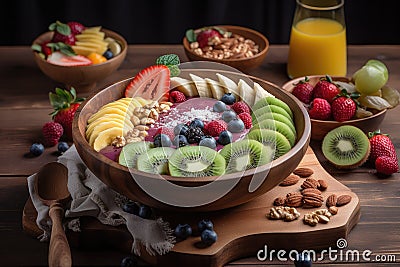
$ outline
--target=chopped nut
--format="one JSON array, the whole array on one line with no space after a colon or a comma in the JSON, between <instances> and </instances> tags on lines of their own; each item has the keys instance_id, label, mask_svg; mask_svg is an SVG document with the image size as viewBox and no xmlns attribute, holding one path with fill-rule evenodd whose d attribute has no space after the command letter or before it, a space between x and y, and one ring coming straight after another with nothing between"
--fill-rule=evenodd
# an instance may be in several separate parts
<instances>
[{"instance_id":1,"label":"chopped nut","mask_svg":"<svg viewBox=\"0 0 400 267\"><path fill-rule=\"evenodd\" d=\"M336 215L338 212L338 207L334 206L330 206L332 207L329 207L328 211L329 209L329 211L332 215Z\"/></svg>"},{"instance_id":2,"label":"chopped nut","mask_svg":"<svg viewBox=\"0 0 400 267\"><path fill-rule=\"evenodd\" d=\"M148 126L139 124L140 125L135 126L135 130L136 129L140 131L145 131L149 130L149 127Z\"/></svg>"},{"instance_id":3,"label":"chopped nut","mask_svg":"<svg viewBox=\"0 0 400 267\"><path fill-rule=\"evenodd\" d=\"M271 208L269 212L266 216L270 219L275 219L275 220L279 219L283 219L285 221L291 221L295 220L300 217L300 213L294 208L285 206L285 207L280 206L280 207Z\"/></svg>"},{"instance_id":4,"label":"chopped nut","mask_svg":"<svg viewBox=\"0 0 400 267\"><path fill-rule=\"evenodd\" d=\"M190 48L193 49L197 49L199 47L199 43L197 42L194 42L190 43Z\"/></svg>"},{"instance_id":5,"label":"chopped nut","mask_svg":"<svg viewBox=\"0 0 400 267\"><path fill-rule=\"evenodd\" d=\"M143 118L140 120L140 124L145 125L154 124L155 122L155 120L151 118L145 117L147 118Z\"/></svg>"},{"instance_id":6,"label":"chopped nut","mask_svg":"<svg viewBox=\"0 0 400 267\"><path fill-rule=\"evenodd\" d=\"M112 145L118 148L125 146L126 142L126 139L122 136L116 136L114 140L112 141Z\"/></svg>"},{"instance_id":7,"label":"chopped nut","mask_svg":"<svg viewBox=\"0 0 400 267\"><path fill-rule=\"evenodd\" d=\"M131 121L133 124L135 126L140 124L140 120L136 115L132 115L131 120Z\"/></svg>"},{"instance_id":8,"label":"chopped nut","mask_svg":"<svg viewBox=\"0 0 400 267\"><path fill-rule=\"evenodd\" d=\"M314 216L314 214L308 213L310 214L305 214L303 219L304 223L309 225L311 226L315 226L317 225L319 221L318 217Z\"/></svg>"},{"instance_id":9,"label":"chopped nut","mask_svg":"<svg viewBox=\"0 0 400 267\"><path fill-rule=\"evenodd\" d=\"M274 206L281 206L285 205L285 198L281 197L277 197L274 201Z\"/></svg>"},{"instance_id":10,"label":"chopped nut","mask_svg":"<svg viewBox=\"0 0 400 267\"><path fill-rule=\"evenodd\" d=\"M144 137L148 136L148 132L146 131L140 131L138 135L140 137Z\"/></svg>"},{"instance_id":11,"label":"chopped nut","mask_svg":"<svg viewBox=\"0 0 400 267\"><path fill-rule=\"evenodd\" d=\"M157 111L155 108L151 108L150 111L149 117L155 120L156 121L158 120L159 116L158 112Z\"/></svg>"},{"instance_id":12,"label":"chopped nut","mask_svg":"<svg viewBox=\"0 0 400 267\"><path fill-rule=\"evenodd\" d=\"M143 139L139 137L131 137L126 139L127 143L130 143L143 141Z\"/></svg>"}]
</instances>

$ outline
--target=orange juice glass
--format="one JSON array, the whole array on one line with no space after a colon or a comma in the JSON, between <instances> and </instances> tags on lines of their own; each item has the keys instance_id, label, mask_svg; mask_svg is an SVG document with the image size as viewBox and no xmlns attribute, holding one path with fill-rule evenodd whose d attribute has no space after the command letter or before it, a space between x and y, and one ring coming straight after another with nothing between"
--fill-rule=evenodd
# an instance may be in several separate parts
<instances>
[{"instance_id":1,"label":"orange juice glass","mask_svg":"<svg viewBox=\"0 0 400 267\"><path fill-rule=\"evenodd\" d=\"M323 75L328 74L334 76L346 76L347 70L346 28L344 17L344 0L296 0L297 4L292 26L290 38L287 71L289 77L293 78L310 75Z\"/></svg>"}]
</instances>

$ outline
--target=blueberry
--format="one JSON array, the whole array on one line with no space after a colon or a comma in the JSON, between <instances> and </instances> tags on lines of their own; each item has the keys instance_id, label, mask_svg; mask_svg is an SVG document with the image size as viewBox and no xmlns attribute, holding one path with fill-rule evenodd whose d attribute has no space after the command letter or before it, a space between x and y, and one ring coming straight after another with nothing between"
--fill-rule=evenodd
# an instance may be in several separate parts
<instances>
[{"instance_id":1,"label":"blueberry","mask_svg":"<svg viewBox=\"0 0 400 267\"><path fill-rule=\"evenodd\" d=\"M44 152L44 148L43 144L37 143L35 143L31 145L30 149L30 153L35 156L39 156L40 155Z\"/></svg>"},{"instance_id":2,"label":"blueberry","mask_svg":"<svg viewBox=\"0 0 400 267\"><path fill-rule=\"evenodd\" d=\"M232 142L233 137L231 132L226 130L225 130L221 132L218 139L218 143L222 145L226 145Z\"/></svg>"},{"instance_id":3,"label":"blueberry","mask_svg":"<svg viewBox=\"0 0 400 267\"><path fill-rule=\"evenodd\" d=\"M182 123L179 124L174 127L174 133L175 137L177 135L186 135L186 131L187 132L189 128L186 124Z\"/></svg>"},{"instance_id":4,"label":"blueberry","mask_svg":"<svg viewBox=\"0 0 400 267\"><path fill-rule=\"evenodd\" d=\"M197 225L198 227L198 231L201 232L202 232L207 229L208 230L213 230L213 224L210 220L206 219L202 219L204 220L199 221Z\"/></svg>"},{"instance_id":5,"label":"blueberry","mask_svg":"<svg viewBox=\"0 0 400 267\"><path fill-rule=\"evenodd\" d=\"M57 146L58 151L61 153L62 153L66 152L69 148L69 146L67 142L59 142Z\"/></svg>"},{"instance_id":6,"label":"blueberry","mask_svg":"<svg viewBox=\"0 0 400 267\"><path fill-rule=\"evenodd\" d=\"M242 132L245 128L245 126L242 120L240 119L232 119L228 124L228 130L233 133L237 133Z\"/></svg>"},{"instance_id":7,"label":"blueberry","mask_svg":"<svg viewBox=\"0 0 400 267\"><path fill-rule=\"evenodd\" d=\"M211 136L203 136L199 143L199 146L204 146L208 147L212 149L215 149L217 145L215 138Z\"/></svg>"},{"instance_id":8,"label":"blueberry","mask_svg":"<svg viewBox=\"0 0 400 267\"><path fill-rule=\"evenodd\" d=\"M138 215L139 213L139 204L138 206L135 202L131 201L129 201L125 203L124 204L122 207L123 211L127 212L128 213Z\"/></svg>"},{"instance_id":9,"label":"blueberry","mask_svg":"<svg viewBox=\"0 0 400 267\"><path fill-rule=\"evenodd\" d=\"M213 107L213 111L218 112L222 112L228 109L227 108L227 107L225 103L221 101L217 101L214 105Z\"/></svg>"},{"instance_id":10,"label":"blueberry","mask_svg":"<svg viewBox=\"0 0 400 267\"><path fill-rule=\"evenodd\" d=\"M192 235L192 229L190 225L188 224L178 224L175 229L174 233L177 238L181 239L185 239Z\"/></svg>"},{"instance_id":11,"label":"blueberry","mask_svg":"<svg viewBox=\"0 0 400 267\"><path fill-rule=\"evenodd\" d=\"M312 262L309 254L307 253L301 253L299 254L298 254L297 258L294 262L295 266L298 267L310 267L312 266Z\"/></svg>"},{"instance_id":12,"label":"blueberry","mask_svg":"<svg viewBox=\"0 0 400 267\"><path fill-rule=\"evenodd\" d=\"M126 256L128 257L123 258L121 262L121 267L134 267L138 266L138 263L135 257L131 256Z\"/></svg>"},{"instance_id":13,"label":"blueberry","mask_svg":"<svg viewBox=\"0 0 400 267\"><path fill-rule=\"evenodd\" d=\"M223 120L228 123L229 122L232 120L237 118L235 112L231 110L228 110L223 112L221 117L222 119Z\"/></svg>"},{"instance_id":14,"label":"blueberry","mask_svg":"<svg viewBox=\"0 0 400 267\"><path fill-rule=\"evenodd\" d=\"M205 245L209 246L216 242L217 240L217 236L216 232L212 230L207 229L201 232L201 240Z\"/></svg>"},{"instance_id":15,"label":"blueberry","mask_svg":"<svg viewBox=\"0 0 400 267\"><path fill-rule=\"evenodd\" d=\"M236 97L231 93L227 93L222 96L221 101L228 105L231 105L236 102Z\"/></svg>"},{"instance_id":16,"label":"blueberry","mask_svg":"<svg viewBox=\"0 0 400 267\"><path fill-rule=\"evenodd\" d=\"M154 138L154 142L153 142L155 147L169 147L173 144L172 143L168 135L164 134L157 134Z\"/></svg>"},{"instance_id":17,"label":"blueberry","mask_svg":"<svg viewBox=\"0 0 400 267\"><path fill-rule=\"evenodd\" d=\"M182 135L176 135L174 139L172 143L173 143L174 146L179 147L187 146L189 144L187 139L186 136Z\"/></svg>"},{"instance_id":18,"label":"blueberry","mask_svg":"<svg viewBox=\"0 0 400 267\"><path fill-rule=\"evenodd\" d=\"M204 128L204 124L202 120L200 119L196 118L190 123L189 127L198 127L202 129Z\"/></svg>"},{"instance_id":19,"label":"blueberry","mask_svg":"<svg viewBox=\"0 0 400 267\"><path fill-rule=\"evenodd\" d=\"M150 207L145 205L140 205L139 207L138 216L145 219L149 219L151 217L152 213L152 211Z\"/></svg>"},{"instance_id":20,"label":"blueberry","mask_svg":"<svg viewBox=\"0 0 400 267\"><path fill-rule=\"evenodd\" d=\"M108 50L102 55L108 60L114 57L114 56L112 52L113 51Z\"/></svg>"}]
</instances>

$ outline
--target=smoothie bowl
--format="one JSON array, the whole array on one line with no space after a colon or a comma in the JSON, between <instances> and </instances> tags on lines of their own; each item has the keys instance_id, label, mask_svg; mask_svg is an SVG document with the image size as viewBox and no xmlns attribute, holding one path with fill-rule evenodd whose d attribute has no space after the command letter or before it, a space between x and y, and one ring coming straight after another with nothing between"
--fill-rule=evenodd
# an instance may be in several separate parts
<instances>
[{"instance_id":1,"label":"smoothie bowl","mask_svg":"<svg viewBox=\"0 0 400 267\"><path fill-rule=\"evenodd\" d=\"M86 100L76 113L73 124L74 143L83 161L96 176L113 189L131 199L155 208L189 212L219 210L243 204L267 192L277 185L296 168L307 150L310 137L311 127L307 112L297 99L273 84L255 77L248 76L222 64L201 62L179 64L180 74L174 77L167 67L158 65L144 69L136 76L111 85Z\"/></svg>"}]
</instances>

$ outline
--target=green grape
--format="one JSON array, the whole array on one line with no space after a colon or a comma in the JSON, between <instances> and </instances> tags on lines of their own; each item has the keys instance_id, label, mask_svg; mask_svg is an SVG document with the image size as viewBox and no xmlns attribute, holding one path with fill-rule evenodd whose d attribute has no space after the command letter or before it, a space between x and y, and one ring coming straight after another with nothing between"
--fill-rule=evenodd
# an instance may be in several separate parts
<instances>
[{"instance_id":1,"label":"green grape","mask_svg":"<svg viewBox=\"0 0 400 267\"><path fill-rule=\"evenodd\" d=\"M386 66L383 62L380 61L375 59L370 59L372 60L368 60L368 62L364 65L368 65L373 66L380 70L384 73L386 80L388 79L388 70Z\"/></svg>"},{"instance_id":2,"label":"green grape","mask_svg":"<svg viewBox=\"0 0 400 267\"><path fill-rule=\"evenodd\" d=\"M362 94L369 95L376 93L380 89L386 84L387 78L382 71L374 66L369 65L365 65L355 73L354 72L353 79L355 83L356 90Z\"/></svg>"}]
</instances>

